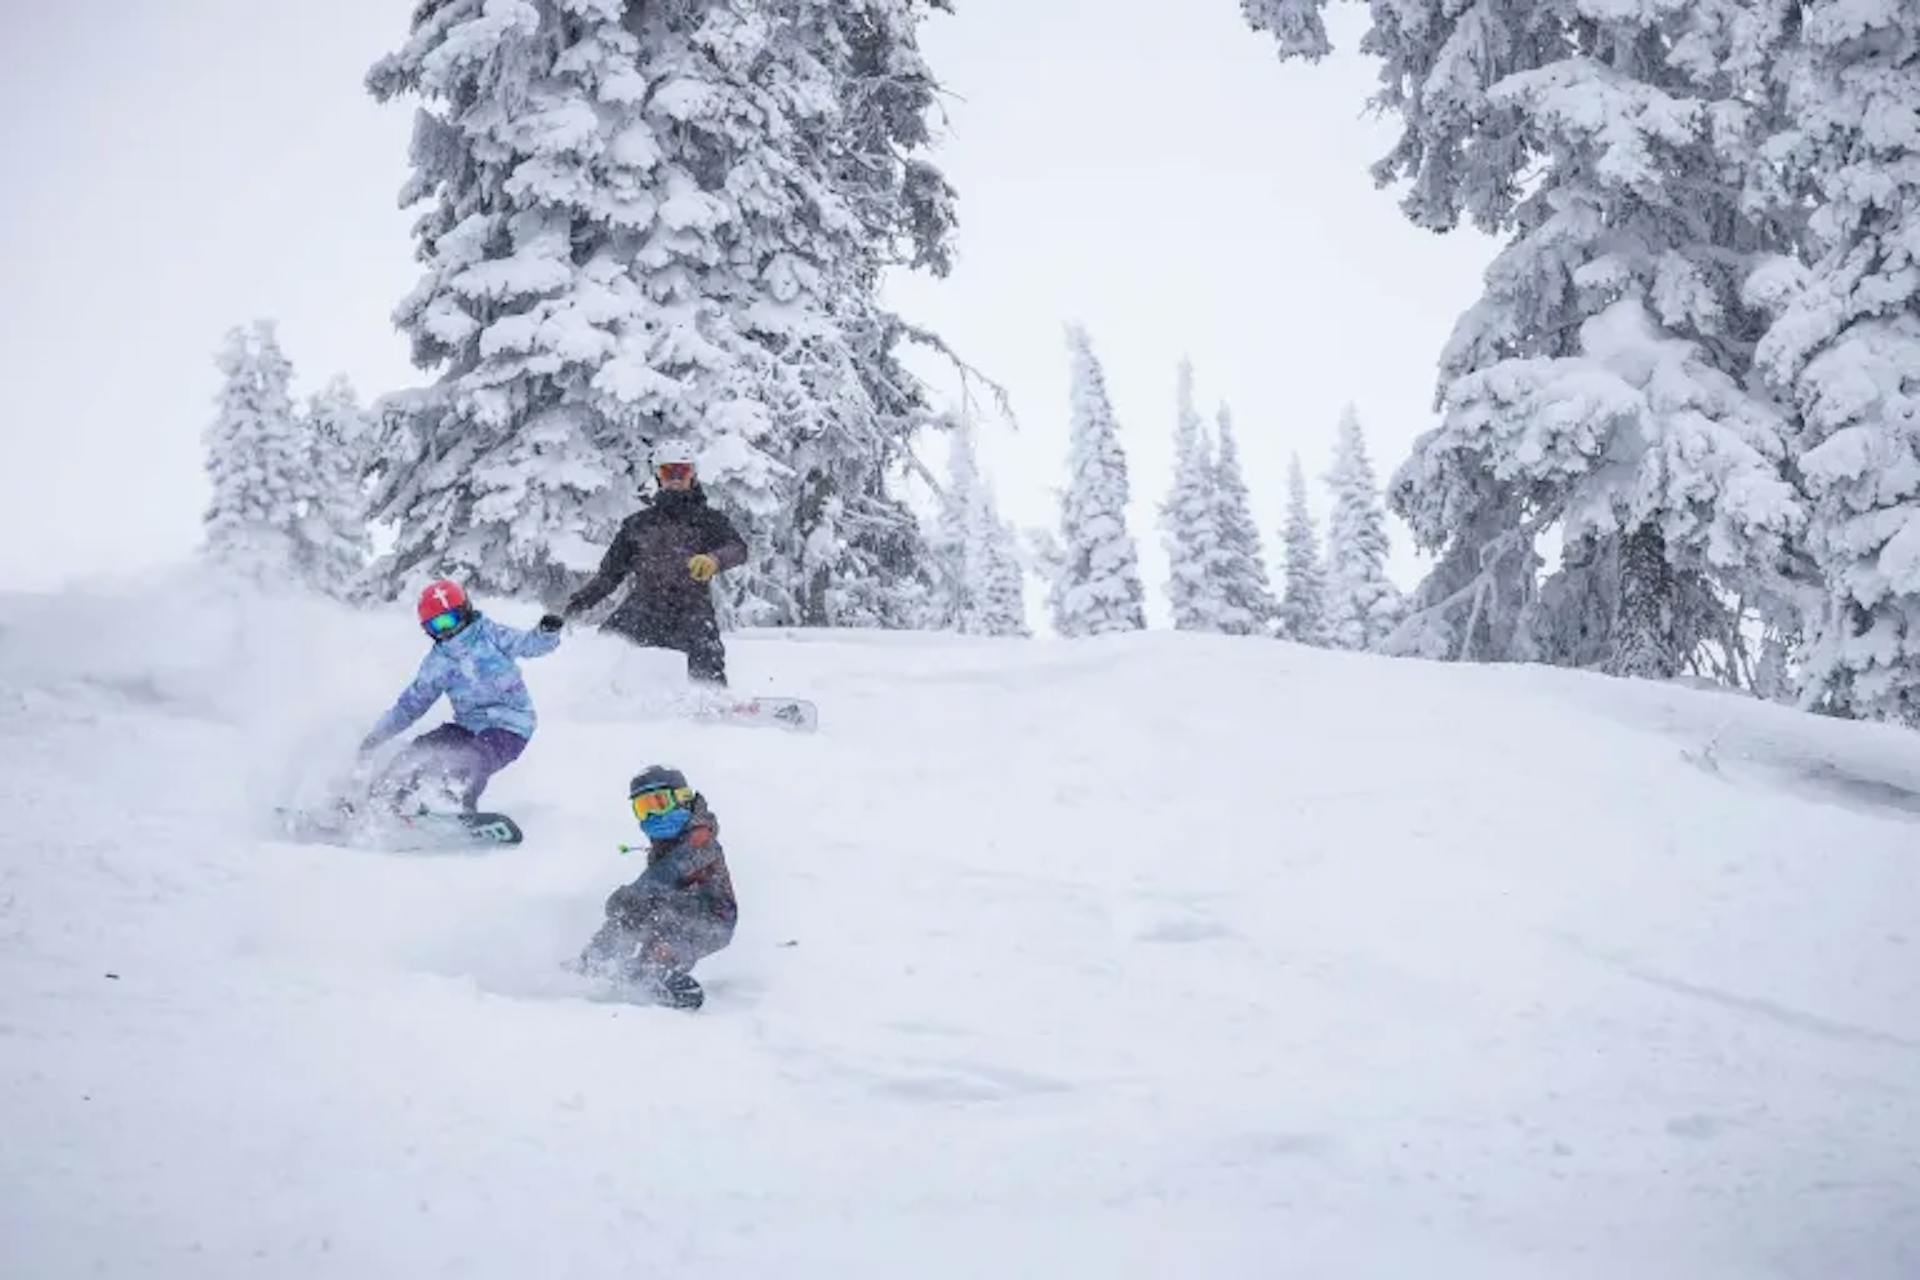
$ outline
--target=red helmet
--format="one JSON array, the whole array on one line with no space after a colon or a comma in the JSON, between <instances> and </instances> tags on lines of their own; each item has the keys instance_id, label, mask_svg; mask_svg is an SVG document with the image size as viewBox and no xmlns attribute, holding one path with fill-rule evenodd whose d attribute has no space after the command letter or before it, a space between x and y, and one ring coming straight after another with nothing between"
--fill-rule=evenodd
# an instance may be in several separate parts
<instances>
[{"instance_id":1,"label":"red helmet","mask_svg":"<svg viewBox=\"0 0 1920 1280\"><path fill-rule=\"evenodd\" d=\"M437 640L446 638L464 628L472 616L472 606L463 588L453 580L442 579L429 584L422 590L417 603L417 618L431 637ZM452 624L437 621L450 613L455 616Z\"/></svg>"},{"instance_id":2,"label":"red helmet","mask_svg":"<svg viewBox=\"0 0 1920 1280\"><path fill-rule=\"evenodd\" d=\"M428 584L422 591L418 599L417 610L418 620L423 623L439 613L462 608L469 604L467 595L458 583L448 579L441 579Z\"/></svg>"}]
</instances>

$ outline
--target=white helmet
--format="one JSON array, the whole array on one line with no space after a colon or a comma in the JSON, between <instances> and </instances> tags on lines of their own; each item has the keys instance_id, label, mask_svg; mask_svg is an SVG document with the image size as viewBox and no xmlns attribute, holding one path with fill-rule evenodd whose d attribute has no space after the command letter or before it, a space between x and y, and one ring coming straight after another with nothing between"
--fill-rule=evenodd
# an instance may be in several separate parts
<instances>
[{"instance_id":1,"label":"white helmet","mask_svg":"<svg viewBox=\"0 0 1920 1280\"><path fill-rule=\"evenodd\" d=\"M691 444L683 439L673 439L660 442L653 447L651 454L651 466L657 470L662 464L675 464L694 465L696 461L695 452Z\"/></svg>"}]
</instances>

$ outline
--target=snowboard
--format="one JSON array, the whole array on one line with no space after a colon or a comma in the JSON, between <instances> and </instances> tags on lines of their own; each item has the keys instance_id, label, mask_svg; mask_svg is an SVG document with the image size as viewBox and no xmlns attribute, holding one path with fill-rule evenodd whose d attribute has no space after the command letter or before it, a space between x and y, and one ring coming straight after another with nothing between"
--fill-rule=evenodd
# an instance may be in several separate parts
<instances>
[{"instance_id":1,"label":"snowboard","mask_svg":"<svg viewBox=\"0 0 1920 1280\"><path fill-rule=\"evenodd\" d=\"M704 1006L705 990L690 974L678 974L659 980L644 979L630 980L620 985L620 997L627 1003L650 1005L690 1012L698 1011Z\"/></svg>"},{"instance_id":2,"label":"snowboard","mask_svg":"<svg viewBox=\"0 0 1920 1280\"><path fill-rule=\"evenodd\" d=\"M795 732L811 733L818 729L819 719L816 704L804 699L773 696L739 697L717 695L697 703L692 714L699 721L751 727L773 727Z\"/></svg>"},{"instance_id":3,"label":"snowboard","mask_svg":"<svg viewBox=\"0 0 1920 1280\"><path fill-rule=\"evenodd\" d=\"M609 982L601 981L584 997L595 1004L626 1006L644 1009L659 1008L691 1013L704 1008L705 998L704 989L685 999L671 998L662 993L628 982Z\"/></svg>"},{"instance_id":4,"label":"snowboard","mask_svg":"<svg viewBox=\"0 0 1920 1280\"><path fill-rule=\"evenodd\" d=\"M603 956L593 960L584 955L562 966L572 972L588 979L595 985L590 998L600 1002L665 1007L691 1012L699 1010L705 1002L705 989L690 974L682 973L666 979L628 973L615 958Z\"/></svg>"},{"instance_id":5,"label":"snowboard","mask_svg":"<svg viewBox=\"0 0 1920 1280\"><path fill-rule=\"evenodd\" d=\"M516 845L523 840L523 832L510 816L495 812L466 812L346 815L336 810L321 811L282 808L275 811L282 832L287 839L299 843L332 844L399 851L454 850Z\"/></svg>"}]
</instances>

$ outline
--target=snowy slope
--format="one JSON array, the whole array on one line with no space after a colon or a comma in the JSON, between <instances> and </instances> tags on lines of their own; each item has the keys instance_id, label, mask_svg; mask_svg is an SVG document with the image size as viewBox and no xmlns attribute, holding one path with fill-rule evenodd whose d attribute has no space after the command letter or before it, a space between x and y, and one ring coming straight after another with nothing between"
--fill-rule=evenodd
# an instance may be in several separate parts
<instances>
[{"instance_id":1,"label":"snowy slope","mask_svg":"<svg viewBox=\"0 0 1920 1280\"><path fill-rule=\"evenodd\" d=\"M407 856L296 847L260 838L256 817L277 794L317 784L408 675L422 648L403 609L362 617L304 601L234 603L193 579L81 596L0 598L0 766L7 818L0 887L0 1267L9 1276L816 1276L1915 1277L1920 1263L1920 738L1700 693L1541 670L1426 666L1254 641L1155 634L1066 644L835 633L736 637L738 685L816 697L825 725L814 738L682 723L642 705L677 663L583 635L527 669L545 721L528 754L488 796L523 820L529 843L505 854ZM687 768L719 810L744 910L736 947L703 966L712 999L697 1016L593 1001L559 966L595 927L606 892L632 873L624 779L655 759Z\"/></svg>"}]
</instances>

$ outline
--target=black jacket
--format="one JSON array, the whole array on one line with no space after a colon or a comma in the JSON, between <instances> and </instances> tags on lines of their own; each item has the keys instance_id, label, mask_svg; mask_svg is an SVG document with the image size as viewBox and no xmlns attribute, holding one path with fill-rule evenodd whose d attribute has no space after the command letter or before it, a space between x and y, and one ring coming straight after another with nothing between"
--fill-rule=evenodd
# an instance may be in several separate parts
<instances>
[{"instance_id":1,"label":"black jacket","mask_svg":"<svg viewBox=\"0 0 1920 1280\"><path fill-rule=\"evenodd\" d=\"M737 902L725 857L717 836L718 824L702 797L695 796L693 821L682 835L670 840L650 842L647 869L636 881L615 891L606 904L608 917L631 929L659 923L666 917L689 919L731 932L737 918Z\"/></svg>"},{"instance_id":2,"label":"black jacket","mask_svg":"<svg viewBox=\"0 0 1920 1280\"><path fill-rule=\"evenodd\" d=\"M723 571L739 566L747 557L747 545L724 515L709 506L705 492L697 486L685 491L661 490L646 507L624 520L594 576L568 601L564 611L569 616L594 607L625 582L634 588L617 613L644 616L675 631L699 624L712 625L713 607L709 585L692 579L687 562L697 554L713 555Z\"/></svg>"}]
</instances>

